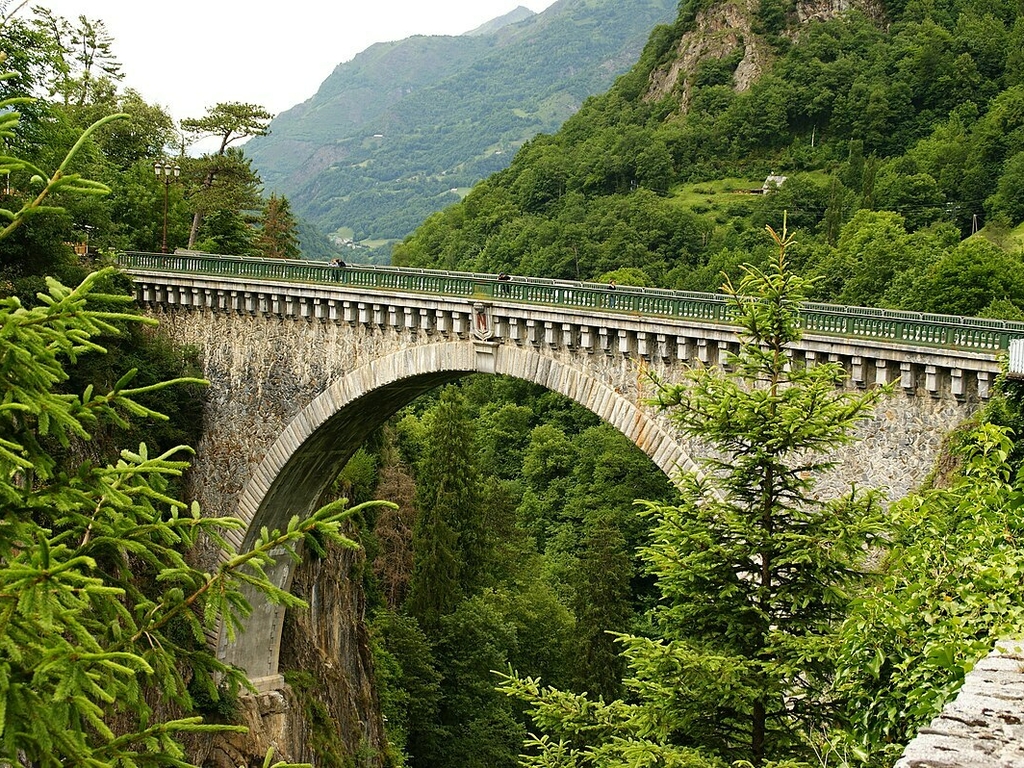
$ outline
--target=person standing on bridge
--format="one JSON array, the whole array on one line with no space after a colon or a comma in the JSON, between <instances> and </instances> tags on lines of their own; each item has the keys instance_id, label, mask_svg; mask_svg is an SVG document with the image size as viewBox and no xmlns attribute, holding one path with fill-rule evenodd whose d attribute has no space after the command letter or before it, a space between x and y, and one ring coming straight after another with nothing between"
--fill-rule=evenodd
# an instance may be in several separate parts
<instances>
[{"instance_id":1,"label":"person standing on bridge","mask_svg":"<svg viewBox=\"0 0 1024 768\"><path fill-rule=\"evenodd\" d=\"M507 283L511 278L506 272L502 271L498 274L497 279L499 282L499 293L503 295L507 295L509 291Z\"/></svg>"}]
</instances>

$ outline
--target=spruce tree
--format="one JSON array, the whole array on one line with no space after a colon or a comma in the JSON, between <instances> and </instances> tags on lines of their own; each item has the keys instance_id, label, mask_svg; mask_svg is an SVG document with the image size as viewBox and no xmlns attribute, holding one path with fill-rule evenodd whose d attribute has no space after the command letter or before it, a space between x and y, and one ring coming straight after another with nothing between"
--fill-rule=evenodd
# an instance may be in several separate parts
<instances>
[{"instance_id":1,"label":"spruce tree","mask_svg":"<svg viewBox=\"0 0 1024 768\"><path fill-rule=\"evenodd\" d=\"M422 511L417 518L413 533L414 564L409 590L407 609L428 634L434 634L442 617L453 612L462 597L459 580L459 560L457 552L457 536L448 524L439 508L431 507Z\"/></svg>"},{"instance_id":2,"label":"spruce tree","mask_svg":"<svg viewBox=\"0 0 1024 768\"><path fill-rule=\"evenodd\" d=\"M624 666L613 632L627 631L633 618L630 583L633 574L632 559L624 537L610 514L606 512L587 524L583 533L582 547L572 574L574 590L573 610L576 620L574 635L576 686L609 701L619 697Z\"/></svg>"},{"instance_id":3,"label":"spruce tree","mask_svg":"<svg viewBox=\"0 0 1024 768\"><path fill-rule=\"evenodd\" d=\"M474 437L464 400L455 387L449 387L442 393L439 404L430 412L424 444L424 452L417 466L417 503L419 514L413 533L414 567L410 590L410 611L428 626L435 626L438 619L452 610L460 599L470 596L477 590L486 571L488 547L482 504L482 488L476 463Z\"/></svg>"},{"instance_id":4,"label":"spruce tree","mask_svg":"<svg viewBox=\"0 0 1024 768\"><path fill-rule=\"evenodd\" d=\"M296 259L301 257L296 221L291 211L288 198L272 194L264 205L260 225L260 232L257 238L256 245L262 256L269 258Z\"/></svg>"},{"instance_id":5,"label":"spruce tree","mask_svg":"<svg viewBox=\"0 0 1024 768\"><path fill-rule=\"evenodd\" d=\"M722 756L757 763L802 753L803 737L831 717L824 695L831 670L830 643L836 625L845 615L858 562L877 525L877 496L852 489L838 498L823 500L815 489L816 480L833 465L833 451L854 439L853 430L885 390L855 392L839 388L847 374L835 363L806 366L788 351L801 335L797 320L809 283L786 270L785 251L791 239L768 229L779 250L776 262L766 273L749 267L738 289L725 285L740 329L740 350L725 361L726 368L698 368L680 384L661 384L658 401L684 433L709 442L719 455L702 460L703 474L683 476L684 502L678 506L648 505L659 522L646 557L658 575L663 601L654 617L669 637L686 645L694 660L725 658L743 686L725 696L712 679L702 709L688 714Z\"/></svg>"},{"instance_id":6,"label":"spruce tree","mask_svg":"<svg viewBox=\"0 0 1024 768\"><path fill-rule=\"evenodd\" d=\"M779 250L773 266L765 271L748 267L739 287L724 286L739 330L739 352L729 355L724 367L698 367L674 384L659 382L657 400L683 432L713 446L698 472L681 476L682 502L677 504L645 503L645 511L657 521L651 544L644 552L662 597L651 617L652 636L621 636L629 699L605 703L541 686L540 681L507 676L503 690L527 702L529 712L543 733L531 739L527 766L716 765L741 760L757 766L810 755L809 739L833 718L828 696L836 628L846 612L859 561L879 524L877 496L852 488L835 498L823 499L815 489L816 480L833 464L834 449L854 439L853 430L885 390L858 392L842 389L845 374L837 364L806 366L788 351L800 336L798 317L808 283L786 270L785 251L791 240L768 229Z\"/></svg>"}]
</instances>

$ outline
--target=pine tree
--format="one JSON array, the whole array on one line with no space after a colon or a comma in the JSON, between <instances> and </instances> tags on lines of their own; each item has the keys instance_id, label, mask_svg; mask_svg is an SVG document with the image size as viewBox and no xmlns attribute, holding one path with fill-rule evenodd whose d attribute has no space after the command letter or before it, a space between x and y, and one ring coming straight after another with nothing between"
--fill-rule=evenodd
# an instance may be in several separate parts
<instances>
[{"instance_id":1,"label":"pine tree","mask_svg":"<svg viewBox=\"0 0 1024 768\"><path fill-rule=\"evenodd\" d=\"M374 524L374 535L378 542L379 550L373 562L373 570L381 585L382 595L388 610L398 611L406 599L413 567L412 533L417 515L414 501L415 483L405 467L398 463L386 464L380 471L380 480L375 492L376 497L391 500L395 505L395 509L382 509Z\"/></svg>"},{"instance_id":2,"label":"pine tree","mask_svg":"<svg viewBox=\"0 0 1024 768\"><path fill-rule=\"evenodd\" d=\"M457 551L457 536L448 524L438 507L431 507L420 512L413 533L414 562L407 605L409 613L417 619L424 630L430 633L437 629L440 619L454 610L463 596L459 579L459 568L460 562Z\"/></svg>"},{"instance_id":3,"label":"pine tree","mask_svg":"<svg viewBox=\"0 0 1024 768\"><path fill-rule=\"evenodd\" d=\"M608 701L622 696L621 683L624 666L613 632L626 632L633 617L630 585L633 569L625 538L609 514L604 514L587 525L578 562L573 574L574 590L573 612L576 617L575 640L577 647L575 658L577 686Z\"/></svg>"},{"instance_id":4,"label":"pine tree","mask_svg":"<svg viewBox=\"0 0 1024 768\"><path fill-rule=\"evenodd\" d=\"M259 208L259 197L257 191L260 179L241 149L229 146L235 142L249 137L265 135L273 115L258 105L235 102L224 102L213 106L202 118L188 118L181 121L181 129L194 140L215 137L221 142L216 152L207 154L190 165L190 174L197 180L192 195L194 214L187 247L192 250L198 238L203 217L217 211L237 212Z\"/></svg>"},{"instance_id":5,"label":"pine tree","mask_svg":"<svg viewBox=\"0 0 1024 768\"><path fill-rule=\"evenodd\" d=\"M487 567L489 546L482 506L482 488L476 464L474 439L464 400L455 387L449 387L442 393L440 401L430 414L424 443L425 447L417 468L417 505L420 511L413 534L414 568L410 592L410 610L431 625L455 607L459 599L470 596L479 588Z\"/></svg>"}]
</instances>

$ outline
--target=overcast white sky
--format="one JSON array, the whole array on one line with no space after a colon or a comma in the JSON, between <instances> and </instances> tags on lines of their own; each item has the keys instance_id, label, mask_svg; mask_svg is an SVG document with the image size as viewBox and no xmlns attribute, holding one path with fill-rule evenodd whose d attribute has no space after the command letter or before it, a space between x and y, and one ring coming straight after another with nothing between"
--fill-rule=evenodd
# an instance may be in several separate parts
<instances>
[{"instance_id":1,"label":"overcast white sky","mask_svg":"<svg viewBox=\"0 0 1024 768\"><path fill-rule=\"evenodd\" d=\"M74 20L80 15L103 22L114 40L114 52L123 65L124 85L138 90L146 101L164 106L174 118L199 117L218 102L237 101L257 104L276 114L310 98L338 63L342 63L374 43L402 39L416 34L453 35L464 33L521 5L539 13L555 0L286 0L274 3L233 0L174 0L162 4L140 0L32 0L31 4L47 6L53 13Z\"/></svg>"}]
</instances>

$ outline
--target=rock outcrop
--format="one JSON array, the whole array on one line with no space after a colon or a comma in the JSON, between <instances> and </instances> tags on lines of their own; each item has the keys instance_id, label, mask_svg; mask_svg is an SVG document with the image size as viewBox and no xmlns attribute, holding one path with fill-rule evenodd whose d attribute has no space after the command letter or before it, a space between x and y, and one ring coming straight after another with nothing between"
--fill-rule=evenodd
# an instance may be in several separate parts
<instances>
[{"instance_id":1,"label":"rock outcrop","mask_svg":"<svg viewBox=\"0 0 1024 768\"><path fill-rule=\"evenodd\" d=\"M771 63L774 53L767 39L756 31L756 17L761 0L729 0L712 4L697 12L690 29L681 36L668 63L655 69L651 74L646 99L652 102L674 94L679 100L679 113L688 111L694 85L694 76L701 62L712 60L722 61L738 54L739 60L733 73L733 87L738 92L747 91ZM806 25L814 21L828 21L856 8L878 22L883 20L884 14L877 0L800 0L791 16L784 36L795 40Z\"/></svg>"}]
</instances>

